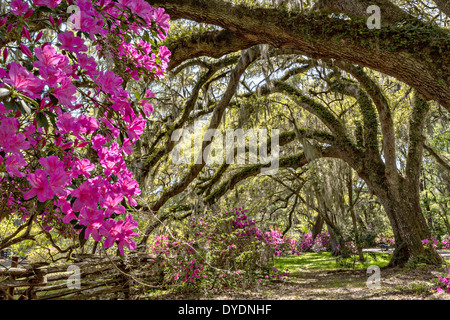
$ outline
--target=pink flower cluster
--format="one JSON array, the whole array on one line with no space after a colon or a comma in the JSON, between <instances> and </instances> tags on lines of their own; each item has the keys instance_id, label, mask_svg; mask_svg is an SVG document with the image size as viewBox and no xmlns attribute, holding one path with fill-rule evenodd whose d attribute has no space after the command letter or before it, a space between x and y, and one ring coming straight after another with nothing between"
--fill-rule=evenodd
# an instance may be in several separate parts
<instances>
[{"instance_id":1,"label":"pink flower cluster","mask_svg":"<svg viewBox=\"0 0 450 320\"><path fill-rule=\"evenodd\" d=\"M422 240L422 244L427 245L425 246L430 246L434 248L441 249L450 249L450 236L446 238L444 238L441 240L440 241L432 237L433 238L429 238Z\"/></svg>"},{"instance_id":2,"label":"pink flower cluster","mask_svg":"<svg viewBox=\"0 0 450 320\"><path fill-rule=\"evenodd\" d=\"M437 239L433 238L428 238L423 240L422 239L422 244L427 245L428 245L434 248L435 247L439 244L439 241Z\"/></svg>"},{"instance_id":3,"label":"pink flower cluster","mask_svg":"<svg viewBox=\"0 0 450 320\"><path fill-rule=\"evenodd\" d=\"M23 0L12 0L10 15L0 21L0 33L22 31L17 36L20 41L19 49L23 55L20 63L9 56L7 46L2 49L3 62L0 66L0 88L4 92L15 93L14 98L7 93L0 96L0 172L3 165L9 179L0 178L1 195L0 201L6 198L12 211L21 208L25 220L36 210L45 224L44 229L49 232L53 226L67 234L75 234L84 239L91 237L96 241L104 240L104 247L108 248L117 243L120 252L124 255L124 246L131 250L137 248L133 238L139 236L133 230L137 228L137 223L131 215L123 217L126 212L125 205L137 205L135 198L141 191L127 166L126 158L133 153L133 148L145 130L146 120L142 115L149 116L153 109L149 101L154 95L149 90L143 98L136 101L124 87L125 80L133 78L139 81L143 66L156 79L162 78L169 61L170 51L147 36L145 40L126 42L128 38L141 39L144 33L155 32L161 41L167 34L169 17L162 8L153 8L144 0L121 1L101 0L34 0L32 8ZM49 19L59 44L42 43L42 31L30 32L33 22L33 12L42 6L58 9L73 4L80 9L70 17L71 28L60 31L61 20L56 21L51 14ZM101 57L91 55L88 44L96 41L100 55L112 54L114 58L120 60L123 54L122 48L127 48L131 63L125 73L117 74L109 70L101 71ZM24 184L22 197L18 196L14 185ZM115 41L120 44L113 51L106 41ZM141 17L135 20L134 15Z\"/></svg>"},{"instance_id":4,"label":"pink flower cluster","mask_svg":"<svg viewBox=\"0 0 450 320\"><path fill-rule=\"evenodd\" d=\"M204 216L190 218L186 234L179 238L174 238L163 235L155 237L150 252L159 256L163 260L163 264L167 273L167 281L175 282L182 281L187 285L198 286L205 282L213 285L247 284L260 278L264 270L273 263L272 257L276 255L296 253L297 240L283 236L278 230L274 229L263 231L259 228L255 220L248 218L245 208L236 208L230 211L222 211L218 213L208 213ZM278 278L289 274L283 271L283 274L274 272L273 277Z\"/></svg>"},{"instance_id":5,"label":"pink flower cluster","mask_svg":"<svg viewBox=\"0 0 450 320\"><path fill-rule=\"evenodd\" d=\"M300 238L299 251L308 252L312 251L314 252L318 252L325 251L330 249L331 242L330 241L330 236L328 232L324 232L317 235L315 239L313 239L311 231L310 233L306 233Z\"/></svg>"},{"instance_id":6,"label":"pink flower cluster","mask_svg":"<svg viewBox=\"0 0 450 320\"><path fill-rule=\"evenodd\" d=\"M448 272L448 276L444 277L439 276L436 282L437 282L435 286L436 287L432 287L430 290L431 293L450 293L450 269Z\"/></svg>"},{"instance_id":7,"label":"pink flower cluster","mask_svg":"<svg viewBox=\"0 0 450 320\"><path fill-rule=\"evenodd\" d=\"M386 245L391 245L391 246L395 244L395 239L394 237L386 238L382 236L382 237L377 238L375 241L375 242L379 243L388 244Z\"/></svg>"}]
</instances>

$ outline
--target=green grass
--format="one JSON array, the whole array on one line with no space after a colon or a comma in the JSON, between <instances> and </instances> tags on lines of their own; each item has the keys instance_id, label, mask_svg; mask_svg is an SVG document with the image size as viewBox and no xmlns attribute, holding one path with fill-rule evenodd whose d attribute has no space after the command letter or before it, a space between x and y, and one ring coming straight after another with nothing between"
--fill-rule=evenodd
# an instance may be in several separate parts
<instances>
[{"instance_id":1,"label":"green grass","mask_svg":"<svg viewBox=\"0 0 450 320\"><path fill-rule=\"evenodd\" d=\"M275 259L275 267L280 270L290 269L289 270L291 274L311 270L324 270L353 269L353 260L356 259L354 266L355 269L366 269L372 265L376 265L380 267L383 267L387 265L390 259L391 255L390 253L363 253L366 260L363 264L358 261L358 257L349 258L344 260L345 264L339 264L336 257L332 256L328 251L323 253L304 253L298 256L279 257Z\"/></svg>"}]
</instances>

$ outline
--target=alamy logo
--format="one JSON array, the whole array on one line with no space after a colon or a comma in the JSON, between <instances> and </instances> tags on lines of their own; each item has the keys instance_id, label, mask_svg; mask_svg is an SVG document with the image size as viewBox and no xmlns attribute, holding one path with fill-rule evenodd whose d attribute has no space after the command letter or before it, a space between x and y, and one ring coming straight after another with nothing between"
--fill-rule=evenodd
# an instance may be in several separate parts
<instances>
[{"instance_id":1,"label":"alamy logo","mask_svg":"<svg viewBox=\"0 0 450 320\"><path fill-rule=\"evenodd\" d=\"M268 129L237 130L229 129L223 135L221 131L214 129L208 129L204 134L197 126L193 126L196 128L193 133L187 129L178 129L174 131L171 138L176 144L171 153L173 163L177 165L182 164L204 164L208 165L219 164L261 164L261 175L272 175L278 172L279 164L279 129L272 129L270 139L268 139ZM209 144L203 149L203 142L209 142Z\"/></svg>"},{"instance_id":2,"label":"alamy logo","mask_svg":"<svg viewBox=\"0 0 450 320\"><path fill-rule=\"evenodd\" d=\"M70 289L80 289L81 287L81 274L80 269L78 266L74 265L70 265L67 270L67 272L72 272L73 270L73 274L70 275L67 280L67 288Z\"/></svg>"},{"instance_id":3,"label":"alamy logo","mask_svg":"<svg viewBox=\"0 0 450 320\"><path fill-rule=\"evenodd\" d=\"M381 287L381 275L380 268L376 265L372 265L367 269L367 273L369 274L373 273L368 279L366 283L368 289L380 289Z\"/></svg>"},{"instance_id":4,"label":"alamy logo","mask_svg":"<svg viewBox=\"0 0 450 320\"><path fill-rule=\"evenodd\" d=\"M67 21L67 25L68 29L79 30L81 29L81 12L79 7L75 5L70 5L67 9L67 13L71 15L70 16Z\"/></svg>"},{"instance_id":5,"label":"alamy logo","mask_svg":"<svg viewBox=\"0 0 450 320\"><path fill-rule=\"evenodd\" d=\"M381 10L379 6L375 5L372 5L368 7L366 12L372 15L368 18L367 23L367 27L370 29L381 29Z\"/></svg>"}]
</instances>

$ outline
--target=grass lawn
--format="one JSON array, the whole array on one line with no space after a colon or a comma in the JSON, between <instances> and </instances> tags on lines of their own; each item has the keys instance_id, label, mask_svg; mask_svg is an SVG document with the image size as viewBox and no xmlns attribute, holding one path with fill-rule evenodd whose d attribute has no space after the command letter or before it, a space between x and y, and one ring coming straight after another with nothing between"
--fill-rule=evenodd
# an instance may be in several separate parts
<instances>
[{"instance_id":1,"label":"grass lawn","mask_svg":"<svg viewBox=\"0 0 450 320\"><path fill-rule=\"evenodd\" d=\"M355 257L349 258L339 262L337 257L332 256L330 252L326 252L322 253L304 253L298 256L280 257L275 259L275 267L280 270L289 269L290 273L293 274L310 270L329 270L346 269L350 270L354 268L357 269L366 269L372 265L376 265L380 267L383 267L387 265L390 259L391 255L390 253L364 253L365 261L364 263L359 262L357 256Z\"/></svg>"}]
</instances>

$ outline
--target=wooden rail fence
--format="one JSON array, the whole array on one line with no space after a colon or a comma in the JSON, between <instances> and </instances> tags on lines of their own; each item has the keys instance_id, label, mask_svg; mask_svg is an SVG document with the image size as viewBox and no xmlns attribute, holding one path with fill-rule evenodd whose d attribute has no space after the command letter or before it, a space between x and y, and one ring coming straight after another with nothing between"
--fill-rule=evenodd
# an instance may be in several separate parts
<instances>
[{"instance_id":1,"label":"wooden rail fence","mask_svg":"<svg viewBox=\"0 0 450 320\"><path fill-rule=\"evenodd\" d=\"M73 261L65 264L51 265L39 263L19 266L17 257L13 257L11 267L0 266L0 300L25 300L43 300L56 299L73 300L96 299L130 299L146 288L161 286L164 276L160 266L161 261L155 256L146 254L132 254L123 258L101 255L72 255Z\"/></svg>"}]
</instances>

